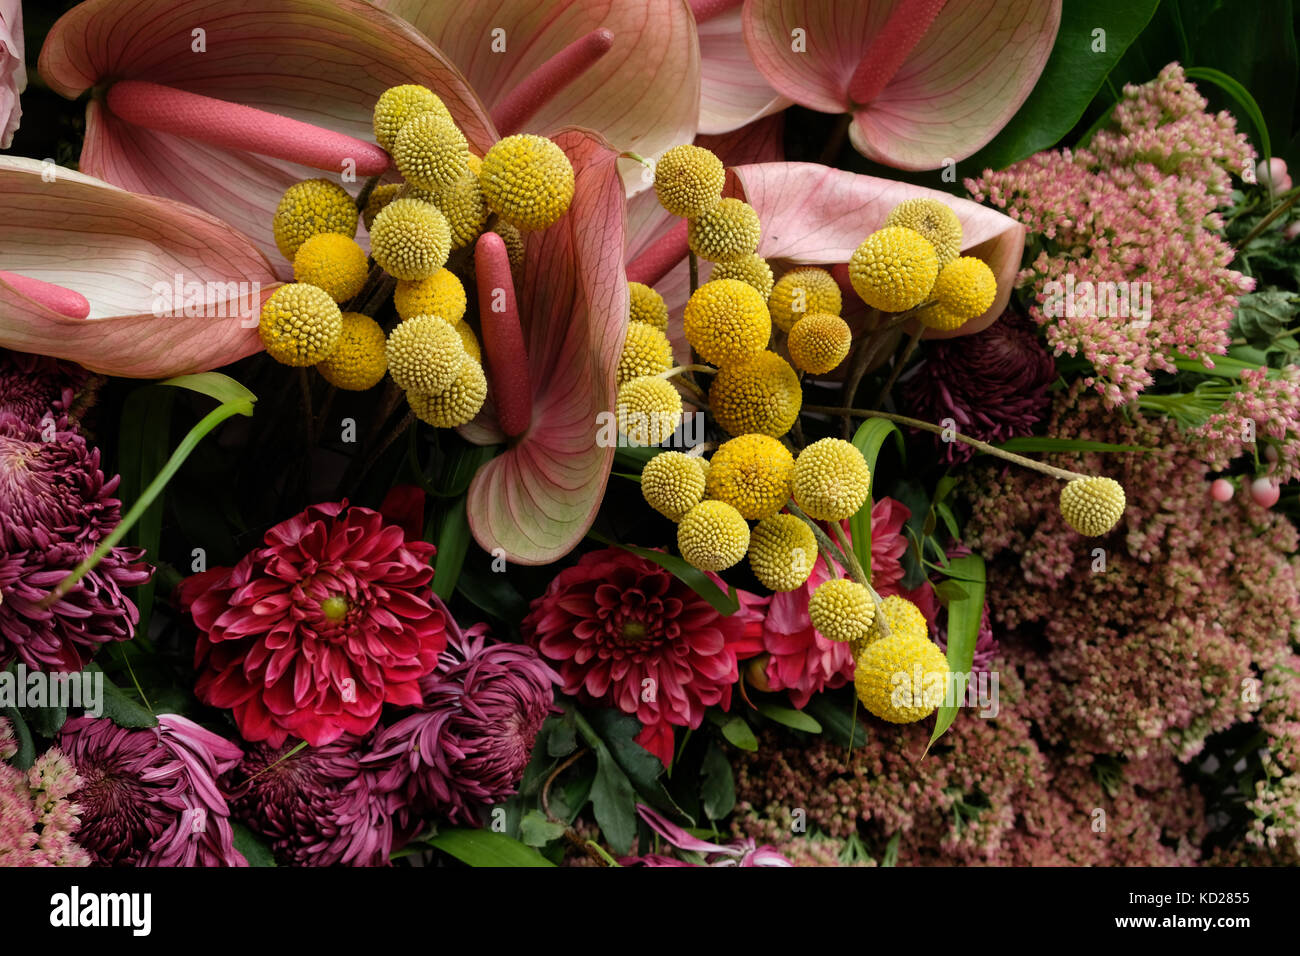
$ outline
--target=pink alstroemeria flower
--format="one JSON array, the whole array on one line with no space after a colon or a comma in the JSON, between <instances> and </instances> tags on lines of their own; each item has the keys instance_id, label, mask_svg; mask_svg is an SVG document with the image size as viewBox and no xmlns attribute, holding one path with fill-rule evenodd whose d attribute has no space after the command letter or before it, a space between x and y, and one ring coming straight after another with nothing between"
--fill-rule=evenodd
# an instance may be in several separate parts
<instances>
[{"instance_id":1,"label":"pink alstroemeria flower","mask_svg":"<svg viewBox=\"0 0 1300 956\"><path fill-rule=\"evenodd\" d=\"M734 840L724 844L712 843L693 836L649 807L638 803L637 812L655 833L677 849L701 855L706 862L694 863L661 854L625 858L619 861L624 866L673 867L707 866L712 867L792 867L796 865L769 845L758 846L752 838Z\"/></svg>"},{"instance_id":2,"label":"pink alstroemeria flower","mask_svg":"<svg viewBox=\"0 0 1300 956\"><path fill-rule=\"evenodd\" d=\"M992 139L1024 103L1045 65L1053 47L1061 17L1061 0L859 0L831 3L821 0L746 0L743 16L745 39L758 70L778 92L807 107L824 112L851 114L850 139L859 153L880 163L907 170L932 169L969 156Z\"/></svg>"},{"instance_id":3,"label":"pink alstroemeria flower","mask_svg":"<svg viewBox=\"0 0 1300 956\"><path fill-rule=\"evenodd\" d=\"M26 73L21 0L0 0L0 148L8 148L18 127L22 113L19 98L26 87Z\"/></svg>"}]
</instances>

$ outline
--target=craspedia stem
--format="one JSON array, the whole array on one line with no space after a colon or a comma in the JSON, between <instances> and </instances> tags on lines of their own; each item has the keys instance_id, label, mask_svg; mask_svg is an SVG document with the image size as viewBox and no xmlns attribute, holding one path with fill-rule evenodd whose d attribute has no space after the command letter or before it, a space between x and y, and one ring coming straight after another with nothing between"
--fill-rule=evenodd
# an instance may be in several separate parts
<instances>
[{"instance_id":1,"label":"craspedia stem","mask_svg":"<svg viewBox=\"0 0 1300 956\"><path fill-rule=\"evenodd\" d=\"M671 368L666 371L659 374L659 377L666 378L671 378L685 372L699 372L707 374L716 374L719 370L711 365L697 364L688 364Z\"/></svg>"},{"instance_id":2,"label":"craspedia stem","mask_svg":"<svg viewBox=\"0 0 1300 956\"><path fill-rule=\"evenodd\" d=\"M379 183L380 179L380 175L375 175L368 178L364 184L355 201L356 207L360 213L365 210L369 200L374 190Z\"/></svg>"},{"instance_id":3,"label":"craspedia stem","mask_svg":"<svg viewBox=\"0 0 1300 956\"><path fill-rule=\"evenodd\" d=\"M912 333L905 347L897 359L893 368L887 380L873 403L878 406L884 402L919 343L919 341L925 330L925 325L918 325L917 329Z\"/></svg>"},{"instance_id":4,"label":"craspedia stem","mask_svg":"<svg viewBox=\"0 0 1300 956\"><path fill-rule=\"evenodd\" d=\"M689 290L690 294L694 294L699 287L699 274L698 259L695 253L688 250L689 272Z\"/></svg>"},{"instance_id":5,"label":"craspedia stem","mask_svg":"<svg viewBox=\"0 0 1300 956\"><path fill-rule=\"evenodd\" d=\"M489 232L478 238L475 248L475 260L483 354L490 373L490 383L499 425L507 436L516 437L524 433L532 422L532 388L527 356L505 242L498 234Z\"/></svg>"},{"instance_id":6,"label":"craspedia stem","mask_svg":"<svg viewBox=\"0 0 1300 956\"><path fill-rule=\"evenodd\" d=\"M492 119L503 137L520 131L529 120L562 90L580 77L611 50L614 42L614 32L603 27L592 31L562 49L530 74L504 98L492 112Z\"/></svg>"}]
</instances>

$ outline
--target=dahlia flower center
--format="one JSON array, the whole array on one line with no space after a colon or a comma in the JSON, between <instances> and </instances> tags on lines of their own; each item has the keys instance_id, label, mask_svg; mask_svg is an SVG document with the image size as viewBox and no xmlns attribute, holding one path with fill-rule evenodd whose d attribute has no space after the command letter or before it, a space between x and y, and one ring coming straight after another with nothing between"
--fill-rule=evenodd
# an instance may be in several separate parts
<instances>
[{"instance_id":1,"label":"dahlia flower center","mask_svg":"<svg viewBox=\"0 0 1300 956\"><path fill-rule=\"evenodd\" d=\"M348 601L341 595L335 594L327 597L320 602L321 611L327 620L337 623L345 617L350 609Z\"/></svg>"},{"instance_id":2,"label":"dahlia flower center","mask_svg":"<svg viewBox=\"0 0 1300 956\"><path fill-rule=\"evenodd\" d=\"M644 621L633 619L628 619L623 622L620 631L620 635L621 639L630 643L640 642L646 638L648 631Z\"/></svg>"}]
</instances>

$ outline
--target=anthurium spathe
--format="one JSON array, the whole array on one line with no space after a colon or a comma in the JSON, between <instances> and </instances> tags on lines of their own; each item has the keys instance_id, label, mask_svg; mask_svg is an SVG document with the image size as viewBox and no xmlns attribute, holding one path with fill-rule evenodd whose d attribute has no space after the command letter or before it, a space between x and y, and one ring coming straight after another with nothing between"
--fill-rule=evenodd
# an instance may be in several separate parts
<instances>
[{"instance_id":1,"label":"anthurium spathe","mask_svg":"<svg viewBox=\"0 0 1300 956\"><path fill-rule=\"evenodd\" d=\"M696 22L701 58L701 82L699 132L705 134L719 134L738 129L760 118L779 111L790 105L791 100L776 93L753 63L744 40L742 18L743 0L690 0Z\"/></svg>"},{"instance_id":2,"label":"anthurium spathe","mask_svg":"<svg viewBox=\"0 0 1300 956\"><path fill-rule=\"evenodd\" d=\"M0 327L0 347L72 360L99 373L131 377L165 377L217 368L261 349L256 327L262 300L277 283L270 262L246 237L224 223L196 209L169 200L131 193L77 172L28 159L0 156Z\"/></svg>"},{"instance_id":3,"label":"anthurium spathe","mask_svg":"<svg viewBox=\"0 0 1300 956\"><path fill-rule=\"evenodd\" d=\"M824 112L851 114L849 135L856 149L870 159L905 170L932 169L969 156L985 144L1008 122L1030 93L1051 52L1061 18L1061 0L859 0L849 3L827 3L822 0L746 0L743 16L746 42L758 70L777 91L804 106Z\"/></svg>"},{"instance_id":4,"label":"anthurium spathe","mask_svg":"<svg viewBox=\"0 0 1300 956\"><path fill-rule=\"evenodd\" d=\"M8 148L21 118L19 97L26 85L26 75L21 0L0 0L0 148Z\"/></svg>"}]
</instances>

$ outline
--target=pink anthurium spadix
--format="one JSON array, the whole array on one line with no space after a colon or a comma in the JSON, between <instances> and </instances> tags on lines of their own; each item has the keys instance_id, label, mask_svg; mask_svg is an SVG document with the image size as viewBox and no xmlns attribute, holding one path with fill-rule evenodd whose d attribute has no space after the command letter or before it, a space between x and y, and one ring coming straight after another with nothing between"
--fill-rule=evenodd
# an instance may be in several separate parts
<instances>
[{"instance_id":1,"label":"pink anthurium spadix","mask_svg":"<svg viewBox=\"0 0 1300 956\"><path fill-rule=\"evenodd\" d=\"M932 169L969 156L993 138L1023 104L1047 62L1060 24L1061 0L861 0L834 4L821 0L746 0L743 15L745 38L757 68L776 91L802 105L822 112L851 114L849 136L856 149L869 159L904 170Z\"/></svg>"},{"instance_id":2,"label":"pink anthurium spadix","mask_svg":"<svg viewBox=\"0 0 1300 956\"><path fill-rule=\"evenodd\" d=\"M777 94L753 63L744 40L742 18L743 0L691 0L692 11L695 16L701 56L701 84L699 133L718 134L732 131L789 106L792 100Z\"/></svg>"},{"instance_id":3,"label":"pink anthurium spadix","mask_svg":"<svg viewBox=\"0 0 1300 956\"><path fill-rule=\"evenodd\" d=\"M502 275L500 249L478 248L489 253L486 262L479 262L480 313L490 313L496 298L506 310L515 305L524 354L508 354L518 343L509 324L495 325L503 312L483 317L484 358L489 374L489 402L478 418L460 431L476 443L507 442L504 451L480 468L469 488L467 509L470 527L479 545L493 553L498 547L511 562L543 565L561 558L583 538L598 510L613 460L615 441L600 439L615 406L617 365L627 327L629 303L624 273L624 189L617 170L618 151L585 130L567 130L552 135L575 169L575 193L567 213L549 229L527 234L525 256L512 304L494 292L509 281L509 271ZM500 380L497 376L522 360L527 362L527 375ZM531 407L521 407L517 391L522 381L531 389ZM497 420L502 390L508 390L508 421Z\"/></svg>"},{"instance_id":4,"label":"pink anthurium spadix","mask_svg":"<svg viewBox=\"0 0 1300 956\"><path fill-rule=\"evenodd\" d=\"M0 320L0 347L72 360L98 373L130 377L165 377L217 368L261 349L256 327L262 301L278 284L270 262L249 239L225 223L201 211L170 200L132 193L82 174L29 159L0 156Z\"/></svg>"}]
</instances>

